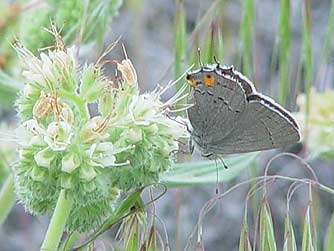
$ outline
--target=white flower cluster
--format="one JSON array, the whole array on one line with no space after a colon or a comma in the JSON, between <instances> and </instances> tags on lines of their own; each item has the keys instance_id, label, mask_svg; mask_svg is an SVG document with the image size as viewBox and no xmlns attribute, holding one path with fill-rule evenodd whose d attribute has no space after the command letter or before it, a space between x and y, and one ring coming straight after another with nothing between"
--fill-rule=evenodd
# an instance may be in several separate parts
<instances>
[{"instance_id":1,"label":"white flower cluster","mask_svg":"<svg viewBox=\"0 0 334 251\"><path fill-rule=\"evenodd\" d=\"M17 43L16 47L24 66L23 76L26 82L24 90L17 101L21 124L17 131L20 144L20 160L16 168L16 180L19 197L29 211L36 213L43 213L52 209L59 193L63 189L75 199L75 209L70 217L69 228L79 228L84 231L102 217L107 216L110 211L111 201L116 198L119 190L127 191L136 188L140 188L158 181L159 174L169 169L172 162L171 153L178 150L178 139L189 136L181 118L171 116L176 103L187 96L184 93L186 85L166 102L161 102L161 95L174 84L172 82L165 88L157 88L154 92L141 94L138 87L136 70L128 58L117 64L117 69L122 73L122 80L116 83L101 75L101 62L82 67L80 72L75 59L76 48L50 50L48 54L42 53L39 58ZM99 114L93 117L89 112L88 103L98 103ZM92 211L97 213L91 220L80 218L79 212L85 215Z\"/></svg>"}]
</instances>

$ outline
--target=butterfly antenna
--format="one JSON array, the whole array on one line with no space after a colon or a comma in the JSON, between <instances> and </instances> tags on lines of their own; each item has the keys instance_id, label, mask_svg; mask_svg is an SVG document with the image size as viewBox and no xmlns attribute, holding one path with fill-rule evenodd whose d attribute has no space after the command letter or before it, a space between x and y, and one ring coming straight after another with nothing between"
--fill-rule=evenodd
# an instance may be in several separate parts
<instances>
[{"instance_id":1,"label":"butterfly antenna","mask_svg":"<svg viewBox=\"0 0 334 251\"><path fill-rule=\"evenodd\" d=\"M199 47L197 50L198 56L199 66L200 64L201 68L203 68L203 64L201 60L201 50Z\"/></svg>"}]
</instances>

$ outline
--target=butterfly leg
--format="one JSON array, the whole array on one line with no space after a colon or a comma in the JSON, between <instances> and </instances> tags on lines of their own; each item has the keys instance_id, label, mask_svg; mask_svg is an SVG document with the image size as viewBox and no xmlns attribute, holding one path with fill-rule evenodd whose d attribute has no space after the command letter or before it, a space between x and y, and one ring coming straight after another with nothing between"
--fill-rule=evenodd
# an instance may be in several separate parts
<instances>
[{"instance_id":1,"label":"butterfly leg","mask_svg":"<svg viewBox=\"0 0 334 251\"><path fill-rule=\"evenodd\" d=\"M191 136L188 143L189 145L188 144L189 149L188 149L191 155L192 154L193 154L195 146L194 142L193 141L192 137Z\"/></svg>"},{"instance_id":2,"label":"butterfly leg","mask_svg":"<svg viewBox=\"0 0 334 251\"><path fill-rule=\"evenodd\" d=\"M191 154L193 153L194 147L194 145L191 149L181 150L183 149L178 149L172 150L169 154L169 156L174 158L178 153L181 153L185 155L190 153ZM186 146L186 143L180 141L176 141L180 144L178 145L182 145L185 148L188 148L184 146Z\"/></svg>"}]
</instances>

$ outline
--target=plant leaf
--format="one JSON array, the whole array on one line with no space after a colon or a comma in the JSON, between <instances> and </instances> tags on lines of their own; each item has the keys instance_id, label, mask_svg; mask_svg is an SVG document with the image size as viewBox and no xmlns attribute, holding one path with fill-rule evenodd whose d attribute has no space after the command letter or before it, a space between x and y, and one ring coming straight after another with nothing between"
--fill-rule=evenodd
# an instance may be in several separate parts
<instances>
[{"instance_id":1,"label":"plant leaf","mask_svg":"<svg viewBox=\"0 0 334 251\"><path fill-rule=\"evenodd\" d=\"M252 249L249 238L248 229L247 219L244 216L243 224L241 228L240 238L239 243L239 251L252 251Z\"/></svg>"},{"instance_id":2,"label":"plant leaf","mask_svg":"<svg viewBox=\"0 0 334 251\"><path fill-rule=\"evenodd\" d=\"M313 77L312 54L311 28L311 20L310 5L311 5L310 1L303 1L302 16L302 57L304 81L304 88L306 96L305 121L307 126L310 106L310 91L312 84Z\"/></svg>"},{"instance_id":3,"label":"plant leaf","mask_svg":"<svg viewBox=\"0 0 334 251\"><path fill-rule=\"evenodd\" d=\"M334 213L333 213L327 229L326 232L324 242L324 251L330 251L334 250Z\"/></svg>"},{"instance_id":4,"label":"plant leaf","mask_svg":"<svg viewBox=\"0 0 334 251\"><path fill-rule=\"evenodd\" d=\"M247 77L251 75L251 70L252 42L253 31L254 15L254 4L253 0L243 0L242 3L242 14L240 26L241 56L242 62L242 69L244 73Z\"/></svg>"},{"instance_id":5,"label":"plant leaf","mask_svg":"<svg viewBox=\"0 0 334 251\"><path fill-rule=\"evenodd\" d=\"M174 78L177 79L182 73L182 67L185 55L186 55L186 25L184 9L183 5L183 1L180 0L176 0L176 10L174 22ZM177 85L175 86L175 90L179 90L184 81L179 81Z\"/></svg>"},{"instance_id":6,"label":"plant leaf","mask_svg":"<svg viewBox=\"0 0 334 251\"><path fill-rule=\"evenodd\" d=\"M314 251L314 249L312 240L311 221L310 208L308 205L308 207L305 214L303 231L302 244L302 251Z\"/></svg>"},{"instance_id":7,"label":"plant leaf","mask_svg":"<svg viewBox=\"0 0 334 251\"><path fill-rule=\"evenodd\" d=\"M276 245L272 220L272 217L270 211L269 206L265 200L263 201L260 211L260 220L259 239L260 251L275 251L277 250Z\"/></svg>"},{"instance_id":8,"label":"plant leaf","mask_svg":"<svg viewBox=\"0 0 334 251\"><path fill-rule=\"evenodd\" d=\"M296 241L294 232L293 227L290 220L288 215L287 214L285 221L285 225L284 242L283 251L297 251Z\"/></svg>"},{"instance_id":9,"label":"plant leaf","mask_svg":"<svg viewBox=\"0 0 334 251\"><path fill-rule=\"evenodd\" d=\"M169 172L164 173L160 178L161 182L168 186L176 186L189 185L200 184L217 183L217 170L218 174L219 182L224 182L230 180L234 178L243 170L251 165L258 153L250 153L234 157L223 159L228 168L226 170L221 163L217 163L217 164L213 161L208 161L197 163L186 163L174 164Z\"/></svg>"}]
</instances>

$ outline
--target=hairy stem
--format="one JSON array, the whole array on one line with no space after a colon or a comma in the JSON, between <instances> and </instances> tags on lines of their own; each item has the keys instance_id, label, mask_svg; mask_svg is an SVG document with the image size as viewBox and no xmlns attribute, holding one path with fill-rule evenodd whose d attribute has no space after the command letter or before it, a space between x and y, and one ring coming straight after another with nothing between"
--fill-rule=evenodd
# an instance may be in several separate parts
<instances>
[{"instance_id":1,"label":"hairy stem","mask_svg":"<svg viewBox=\"0 0 334 251\"><path fill-rule=\"evenodd\" d=\"M53 251L57 250L57 248L61 239L66 223L68 217L70 213L73 203L73 199L68 196L65 196L65 190L62 190L59 195L57 203L47 231L42 245L41 250Z\"/></svg>"}]
</instances>

